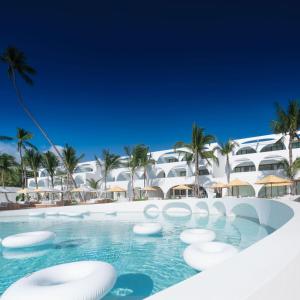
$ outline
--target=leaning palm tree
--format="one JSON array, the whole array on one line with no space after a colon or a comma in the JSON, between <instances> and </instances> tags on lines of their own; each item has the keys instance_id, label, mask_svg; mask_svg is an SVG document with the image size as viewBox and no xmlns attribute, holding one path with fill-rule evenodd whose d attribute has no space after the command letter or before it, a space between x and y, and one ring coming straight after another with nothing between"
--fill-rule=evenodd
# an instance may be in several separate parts
<instances>
[{"instance_id":1,"label":"leaning palm tree","mask_svg":"<svg viewBox=\"0 0 300 300\"><path fill-rule=\"evenodd\" d=\"M126 165L130 172L131 183L132 193L132 199L134 202L135 198L134 178L134 177L137 170L140 166L140 163L141 151L140 145L138 145L131 148L127 146L124 147L124 150L127 157L127 161L125 165Z\"/></svg>"},{"instance_id":2,"label":"leaning palm tree","mask_svg":"<svg viewBox=\"0 0 300 300\"><path fill-rule=\"evenodd\" d=\"M31 148L37 150L37 149L33 144L29 142L32 138L33 134L26 130L22 128L17 128L17 133L15 137L4 136L0 136L0 140L5 141L15 141L17 145L17 150L19 154L20 160L21 172L22 188L25 188L26 178L26 171L24 167L23 156L24 151Z\"/></svg>"},{"instance_id":3,"label":"leaning palm tree","mask_svg":"<svg viewBox=\"0 0 300 300\"><path fill-rule=\"evenodd\" d=\"M144 188L145 188L148 175L147 172L148 167L151 165L155 164L155 161L152 157L150 152L149 147L148 147L144 145L137 145L136 147L138 148L137 151L139 154L139 167L143 168L143 172Z\"/></svg>"},{"instance_id":4,"label":"leaning palm tree","mask_svg":"<svg viewBox=\"0 0 300 300\"><path fill-rule=\"evenodd\" d=\"M3 154L0 154L0 165L1 183L2 187L5 188L5 181L8 176L12 176L14 172L18 166L18 164L16 161L14 156L5 153L1 153Z\"/></svg>"},{"instance_id":5,"label":"leaning palm tree","mask_svg":"<svg viewBox=\"0 0 300 300\"><path fill-rule=\"evenodd\" d=\"M293 162L292 144L295 139L300 140L298 133L300 126L300 107L298 101L294 100L290 101L286 111L277 103L276 108L277 119L272 121L271 126L274 133L278 134L282 134L282 139L281 137L280 142L284 137L288 135L289 137L288 151L289 157L289 166L292 166ZM289 178L293 181L293 176ZM292 173L289 174L292 175Z\"/></svg>"},{"instance_id":6,"label":"leaning palm tree","mask_svg":"<svg viewBox=\"0 0 300 300\"><path fill-rule=\"evenodd\" d=\"M227 183L231 182L230 181L230 177L231 169L230 163L229 156L234 150L238 145L238 143L234 141L229 139L228 141L224 143L220 143L220 146L216 148L221 154L221 155L226 157L226 161L225 170L227 178Z\"/></svg>"},{"instance_id":7,"label":"leaning palm tree","mask_svg":"<svg viewBox=\"0 0 300 300\"><path fill-rule=\"evenodd\" d=\"M59 165L59 161L57 157L53 152L49 151L46 152L42 154L42 165L46 170L50 178L52 188L54 188L54 177L57 169Z\"/></svg>"},{"instance_id":8,"label":"leaning palm tree","mask_svg":"<svg viewBox=\"0 0 300 300\"><path fill-rule=\"evenodd\" d=\"M104 181L105 197L106 199L107 197L107 178L109 174L112 170L120 167L121 165L120 156L112 153L111 154L109 150L104 149L102 152L102 160L100 160L96 155L95 158L97 163L100 167L102 170L103 177Z\"/></svg>"},{"instance_id":9,"label":"leaning palm tree","mask_svg":"<svg viewBox=\"0 0 300 300\"><path fill-rule=\"evenodd\" d=\"M36 188L38 188L38 179L37 181L38 175L38 171L41 165L42 161L42 156L39 152L34 149L27 149L29 150L25 150L24 159L25 166L30 168L29 169L33 172L33 174L35 182Z\"/></svg>"},{"instance_id":10,"label":"leaning palm tree","mask_svg":"<svg viewBox=\"0 0 300 300\"><path fill-rule=\"evenodd\" d=\"M193 162L195 163L195 183L193 189L195 197L201 197L200 173L199 166L199 162L202 158L206 160L207 164L211 165L210 158L218 164L218 160L215 154L215 149L208 151L207 149L207 145L215 142L215 137L211 135L204 133L204 129L199 127L195 124L193 124L192 131L192 138L191 143L185 143L181 141L177 142L174 146L174 151L179 153L184 154L184 158L188 163Z\"/></svg>"},{"instance_id":11,"label":"leaning palm tree","mask_svg":"<svg viewBox=\"0 0 300 300\"><path fill-rule=\"evenodd\" d=\"M295 181L292 179L294 179L296 175L300 169L300 157L299 157L295 159L291 165L289 163L287 160L282 160L281 162L283 166L283 168L286 174L286 176L292 180L293 180L293 183L290 190L293 195L295 192Z\"/></svg>"},{"instance_id":12,"label":"leaning palm tree","mask_svg":"<svg viewBox=\"0 0 300 300\"><path fill-rule=\"evenodd\" d=\"M4 52L0 57L0 60L8 66L7 72L10 80L16 93L19 104L27 115L39 130L48 142L53 148L60 159L64 162L62 155L59 151L56 146L50 138L48 134L38 121L29 108L25 102L21 92L17 83L17 74L29 85L33 85L33 81L31 76L36 74L36 70L27 63L27 59L24 53L16 47L10 46ZM76 183L70 173L69 176L74 184ZM65 164L65 169L68 170L67 166Z\"/></svg>"},{"instance_id":13,"label":"leaning palm tree","mask_svg":"<svg viewBox=\"0 0 300 300\"><path fill-rule=\"evenodd\" d=\"M76 189L77 186L75 180L73 179L73 175L75 170L77 166L80 161L84 156L83 154L79 156L77 156L76 151L75 149L67 144L66 144L62 152L63 161L66 168L67 176L67 189L69 189L69 185L71 181L72 181Z\"/></svg>"}]
</instances>

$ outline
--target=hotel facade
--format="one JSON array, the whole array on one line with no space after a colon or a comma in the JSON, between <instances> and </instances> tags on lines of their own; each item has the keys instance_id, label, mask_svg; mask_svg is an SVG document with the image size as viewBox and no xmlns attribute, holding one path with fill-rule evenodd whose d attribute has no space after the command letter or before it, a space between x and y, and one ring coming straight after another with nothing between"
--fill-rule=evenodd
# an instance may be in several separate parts
<instances>
[{"instance_id":1,"label":"hotel facade","mask_svg":"<svg viewBox=\"0 0 300 300\"><path fill-rule=\"evenodd\" d=\"M230 180L239 179L247 182L250 185L228 190L224 189L223 194L246 196L267 197L270 193L270 188L256 184L256 181L268 175L274 175L286 177L283 161L288 159L288 149L289 137L285 136L281 141L282 135L273 134L235 140L237 145L229 157L230 165ZM154 187L156 191L147 191L146 196L150 199L163 199L184 197L192 191L180 190L173 190L173 188L179 185L185 185L192 186L195 181L195 164L186 162L183 156L172 149L151 152L152 157L156 163L148 167L147 172L147 177L144 183L143 169L138 169L134 177L134 185L136 195L146 195L140 191L144 186L148 186ZM202 188L203 196L208 196L212 197L216 196L216 191L210 187L214 183L227 183L227 172L226 157L222 156L218 150L215 153L218 159L218 163L214 161L200 160L199 164L200 174L200 181ZM95 161L88 161L79 164L75 171L73 176L75 181L78 186L89 186L89 180L92 179L98 180L102 178L99 183L99 197L103 197L105 192L103 176L101 168ZM112 170L107 178L107 188L118 186L127 191L126 197L119 193L110 196L115 198L131 197L132 190L131 186L130 173L128 168L123 167ZM45 169L39 170L38 187L50 187L50 179ZM282 196L288 193L289 188L284 185L279 187L272 187L272 196ZM293 150L293 160L300 156L300 141L294 141L292 145ZM61 176L56 176L55 181L55 188L60 189L66 189ZM35 188L35 182L33 178L28 178L28 188ZM207 145L207 151L211 150L217 147L217 143ZM300 186L297 182L296 187L296 193L300 194ZM126 156L121 158L126 161Z\"/></svg>"}]
</instances>

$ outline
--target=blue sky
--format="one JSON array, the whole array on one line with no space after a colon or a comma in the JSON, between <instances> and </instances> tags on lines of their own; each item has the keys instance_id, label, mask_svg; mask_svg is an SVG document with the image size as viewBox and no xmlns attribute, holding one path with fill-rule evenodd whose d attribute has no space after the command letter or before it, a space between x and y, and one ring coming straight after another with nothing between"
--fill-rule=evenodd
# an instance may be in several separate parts
<instances>
[{"instance_id":1,"label":"blue sky","mask_svg":"<svg viewBox=\"0 0 300 300\"><path fill-rule=\"evenodd\" d=\"M32 110L58 145L69 143L90 159L105 147L122 154L123 145L146 144L153 150L171 147L178 140L189 140L192 123L196 122L221 141L231 138L239 138L270 133L270 121L274 116L274 101L284 105L292 98L300 99L300 46L299 31L300 27L299 4L287 1L264 3L254 1L249 2L199 1L80 1L16 1L1 3L0 35L0 51L9 45L16 45L27 54L29 63L38 70L34 87L21 86L25 98ZM34 142L43 150L49 146L17 105L15 96L2 65L0 72L1 135L13 135L17 127L23 127L35 133Z\"/></svg>"}]
</instances>

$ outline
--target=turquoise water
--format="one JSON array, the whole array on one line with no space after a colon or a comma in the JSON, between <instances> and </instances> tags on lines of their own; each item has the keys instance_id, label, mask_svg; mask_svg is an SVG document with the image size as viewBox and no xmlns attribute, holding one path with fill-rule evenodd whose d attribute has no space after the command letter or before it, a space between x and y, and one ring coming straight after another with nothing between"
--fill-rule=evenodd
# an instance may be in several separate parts
<instances>
[{"instance_id":1,"label":"turquoise water","mask_svg":"<svg viewBox=\"0 0 300 300\"><path fill-rule=\"evenodd\" d=\"M0 217L0 239L10 235L27 231L48 230L55 232L57 236L54 245L49 248L30 249L19 251L8 251L1 248L0 263L0 296L7 287L20 278L37 270L62 263L84 260L101 260L113 264L117 271L118 277L115 287L104 299L142 299L192 276L198 273L186 265L182 257L182 253L186 246L180 241L179 236L182 230L195 227L213 229L217 235L217 240L232 244L241 249L245 248L269 234L270 230L251 220L240 218L231 221L225 217L205 217L195 214L188 217L172 217L160 216L154 220L148 218L142 214L136 213L120 213L116 216L107 216L98 212L82 218L54 217L37 218L21 217L8 218ZM161 235L145 237L133 235L132 228L134 224L143 221L160 221L164 227Z\"/></svg>"}]
</instances>

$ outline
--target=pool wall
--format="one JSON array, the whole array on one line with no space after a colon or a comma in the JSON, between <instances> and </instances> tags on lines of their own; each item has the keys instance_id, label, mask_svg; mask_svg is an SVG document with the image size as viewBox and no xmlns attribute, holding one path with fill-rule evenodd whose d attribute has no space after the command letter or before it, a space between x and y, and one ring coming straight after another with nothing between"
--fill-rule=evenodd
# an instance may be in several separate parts
<instances>
[{"instance_id":1,"label":"pool wall","mask_svg":"<svg viewBox=\"0 0 300 300\"><path fill-rule=\"evenodd\" d=\"M156 211L165 214L176 215L202 212L206 210L213 214L233 214L254 219L258 219L261 224L277 229L273 233L241 252L233 258L162 291L147 298L152 300L169 299L175 300L180 299L198 300L199 298L207 300L241 300L245 299L254 300L298 299L300 295L300 287L298 278L300 278L300 204L292 201L264 200L253 198L202 199L188 198L190 199L141 201L126 203L118 203L49 208L38 210L73 211L105 212L113 210L123 212L151 212L152 214ZM0 212L0 216L28 215L32 209Z\"/></svg>"}]
</instances>

